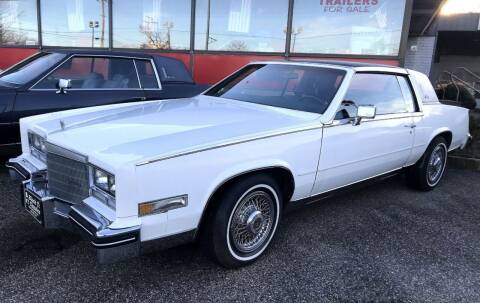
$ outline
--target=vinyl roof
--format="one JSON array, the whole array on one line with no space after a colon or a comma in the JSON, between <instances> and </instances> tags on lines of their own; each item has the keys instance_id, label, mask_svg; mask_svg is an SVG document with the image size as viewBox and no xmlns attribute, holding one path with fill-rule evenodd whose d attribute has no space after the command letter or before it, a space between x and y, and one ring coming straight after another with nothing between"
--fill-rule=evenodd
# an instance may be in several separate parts
<instances>
[{"instance_id":1,"label":"vinyl roof","mask_svg":"<svg viewBox=\"0 0 480 303\"><path fill-rule=\"evenodd\" d=\"M160 57L169 58L157 53L150 52L118 51L105 50L87 49L45 49L44 52L54 53L73 54L90 55L113 56L136 57L141 58L145 58Z\"/></svg>"},{"instance_id":2,"label":"vinyl roof","mask_svg":"<svg viewBox=\"0 0 480 303\"><path fill-rule=\"evenodd\" d=\"M398 66L386 65L364 62L345 61L339 60L292 60L287 62L297 63L295 62L302 63L323 64L329 65L333 65L345 67L351 67L355 68L362 67L381 67L386 68L384 67L393 68L398 68Z\"/></svg>"}]
</instances>

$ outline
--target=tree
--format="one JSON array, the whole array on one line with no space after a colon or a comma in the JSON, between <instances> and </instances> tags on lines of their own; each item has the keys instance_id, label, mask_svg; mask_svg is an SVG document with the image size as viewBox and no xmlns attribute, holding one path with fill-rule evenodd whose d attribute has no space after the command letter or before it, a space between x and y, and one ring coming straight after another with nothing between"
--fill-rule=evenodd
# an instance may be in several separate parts
<instances>
[{"instance_id":1,"label":"tree","mask_svg":"<svg viewBox=\"0 0 480 303\"><path fill-rule=\"evenodd\" d=\"M27 38L24 33L23 33L18 29L13 28L12 24L7 24L6 20L10 19L6 17L13 13L7 9L0 11L0 21L1 19L0 28L0 45L11 45L26 44ZM21 16L22 12L18 12L16 17L17 19Z\"/></svg>"},{"instance_id":2,"label":"tree","mask_svg":"<svg viewBox=\"0 0 480 303\"><path fill-rule=\"evenodd\" d=\"M239 40L233 40L227 45L226 49L230 51L246 51L248 50L248 46L245 41Z\"/></svg>"},{"instance_id":3,"label":"tree","mask_svg":"<svg viewBox=\"0 0 480 303\"><path fill-rule=\"evenodd\" d=\"M171 30L174 26L174 22L168 21L164 22L162 25L165 31L159 31L157 27L158 22L154 21L152 17L147 17L143 23L140 27L140 32L145 35L147 42L141 45L142 48L161 49L171 49Z\"/></svg>"}]
</instances>

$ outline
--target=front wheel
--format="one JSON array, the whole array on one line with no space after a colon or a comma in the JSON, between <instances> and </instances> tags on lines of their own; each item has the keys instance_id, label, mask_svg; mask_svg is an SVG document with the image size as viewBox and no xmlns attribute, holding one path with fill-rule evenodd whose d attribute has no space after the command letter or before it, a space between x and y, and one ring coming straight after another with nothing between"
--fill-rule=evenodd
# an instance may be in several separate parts
<instances>
[{"instance_id":1,"label":"front wheel","mask_svg":"<svg viewBox=\"0 0 480 303\"><path fill-rule=\"evenodd\" d=\"M447 162L448 154L447 141L442 137L438 137L433 140L420 160L412 167L407 170L407 181L410 186L417 189L427 191L434 189L439 183L443 177Z\"/></svg>"},{"instance_id":2,"label":"front wheel","mask_svg":"<svg viewBox=\"0 0 480 303\"><path fill-rule=\"evenodd\" d=\"M243 178L228 188L218 197L206 231L207 237L206 244L210 254L219 264L229 268L234 268L244 266L254 261L260 257L268 246L275 234L281 215L282 196L274 179L267 175L260 175Z\"/></svg>"}]
</instances>

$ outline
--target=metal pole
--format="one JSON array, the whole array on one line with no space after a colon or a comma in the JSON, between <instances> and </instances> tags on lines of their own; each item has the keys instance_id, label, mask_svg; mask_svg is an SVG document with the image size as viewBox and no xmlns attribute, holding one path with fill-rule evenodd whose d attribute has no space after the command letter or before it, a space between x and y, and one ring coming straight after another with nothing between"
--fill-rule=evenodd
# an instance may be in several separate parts
<instances>
[{"instance_id":1,"label":"metal pole","mask_svg":"<svg viewBox=\"0 0 480 303\"><path fill-rule=\"evenodd\" d=\"M41 7L40 0L38 0L36 1L37 5L37 21L38 39L38 44L40 49L42 49L43 44L42 37L42 32L41 15Z\"/></svg>"},{"instance_id":2,"label":"metal pole","mask_svg":"<svg viewBox=\"0 0 480 303\"><path fill-rule=\"evenodd\" d=\"M288 7L288 13L287 24L286 35L285 52L285 56L288 61L290 54L291 41L293 17L294 0L289 0Z\"/></svg>"},{"instance_id":3,"label":"metal pole","mask_svg":"<svg viewBox=\"0 0 480 303\"><path fill-rule=\"evenodd\" d=\"M113 2L112 0L108 0L108 7L109 25L109 49L111 50L113 47L113 10L112 5L113 7Z\"/></svg>"},{"instance_id":4,"label":"metal pole","mask_svg":"<svg viewBox=\"0 0 480 303\"><path fill-rule=\"evenodd\" d=\"M192 0L191 3L191 12L190 37L189 64L189 68L193 78L194 75L194 59L195 39L195 31L196 7L196 0Z\"/></svg>"},{"instance_id":5,"label":"metal pole","mask_svg":"<svg viewBox=\"0 0 480 303\"><path fill-rule=\"evenodd\" d=\"M207 50L209 49L210 31L210 16L211 4L211 0L208 0L207 13L207 22L206 37L205 46L205 50Z\"/></svg>"},{"instance_id":6,"label":"metal pole","mask_svg":"<svg viewBox=\"0 0 480 303\"><path fill-rule=\"evenodd\" d=\"M104 46L105 32L105 1L107 0L101 0L101 34L100 45L103 49Z\"/></svg>"}]
</instances>

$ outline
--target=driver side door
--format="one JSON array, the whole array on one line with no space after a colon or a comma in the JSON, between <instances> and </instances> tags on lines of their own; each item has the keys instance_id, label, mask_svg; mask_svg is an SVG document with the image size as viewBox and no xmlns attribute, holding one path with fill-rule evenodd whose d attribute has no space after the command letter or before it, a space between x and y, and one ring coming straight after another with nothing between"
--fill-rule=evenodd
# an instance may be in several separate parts
<instances>
[{"instance_id":1,"label":"driver side door","mask_svg":"<svg viewBox=\"0 0 480 303\"><path fill-rule=\"evenodd\" d=\"M355 103L340 109L335 121L330 125L325 125L323 137L321 155L313 194L320 194L346 186L402 168L408 160L414 141L414 116L416 109L411 88L406 87L408 79L401 75L365 73L357 73L353 78L345 98L347 104ZM376 116L372 119L365 119L358 125L354 125L351 121L356 115L355 105L372 105L376 107Z\"/></svg>"}]
</instances>

